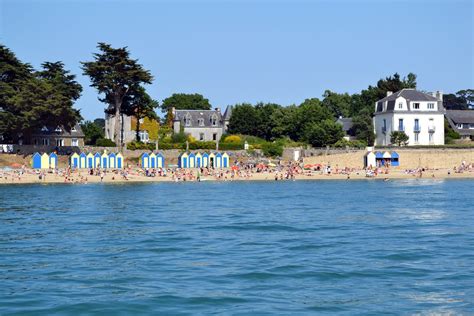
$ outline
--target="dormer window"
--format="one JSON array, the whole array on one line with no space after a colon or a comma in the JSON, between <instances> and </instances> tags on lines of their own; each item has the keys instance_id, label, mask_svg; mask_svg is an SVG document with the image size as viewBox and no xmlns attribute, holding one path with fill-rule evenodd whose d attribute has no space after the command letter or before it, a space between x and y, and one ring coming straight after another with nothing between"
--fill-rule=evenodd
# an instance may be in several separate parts
<instances>
[{"instance_id":1,"label":"dormer window","mask_svg":"<svg viewBox=\"0 0 474 316\"><path fill-rule=\"evenodd\" d=\"M401 102L398 104L398 108L401 109L403 108L403 103Z\"/></svg>"},{"instance_id":2,"label":"dormer window","mask_svg":"<svg viewBox=\"0 0 474 316\"><path fill-rule=\"evenodd\" d=\"M76 126L72 127L71 131L73 132L77 132L76 128L74 127Z\"/></svg>"},{"instance_id":3,"label":"dormer window","mask_svg":"<svg viewBox=\"0 0 474 316\"><path fill-rule=\"evenodd\" d=\"M204 126L204 119L203 118L199 118L198 121L199 126Z\"/></svg>"},{"instance_id":4,"label":"dormer window","mask_svg":"<svg viewBox=\"0 0 474 316\"><path fill-rule=\"evenodd\" d=\"M211 122L212 126L217 126L217 115L215 114L213 114L211 118Z\"/></svg>"},{"instance_id":5,"label":"dormer window","mask_svg":"<svg viewBox=\"0 0 474 316\"><path fill-rule=\"evenodd\" d=\"M57 128L56 126L55 132L60 132L58 133L62 132L62 130L59 126Z\"/></svg>"},{"instance_id":6,"label":"dormer window","mask_svg":"<svg viewBox=\"0 0 474 316\"><path fill-rule=\"evenodd\" d=\"M427 107L429 108L427 109L434 109L434 103L428 103Z\"/></svg>"},{"instance_id":7,"label":"dormer window","mask_svg":"<svg viewBox=\"0 0 474 316\"><path fill-rule=\"evenodd\" d=\"M185 126L191 126L191 116L188 112L185 117Z\"/></svg>"},{"instance_id":8,"label":"dormer window","mask_svg":"<svg viewBox=\"0 0 474 316\"><path fill-rule=\"evenodd\" d=\"M49 131L47 127L45 126L43 126L41 130L43 132L48 132Z\"/></svg>"},{"instance_id":9,"label":"dormer window","mask_svg":"<svg viewBox=\"0 0 474 316\"><path fill-rule=\"evenodd\" d=\"M420 103L413 103L413 109L418 110L420 109Z\"/></svg>"}]
</instances>

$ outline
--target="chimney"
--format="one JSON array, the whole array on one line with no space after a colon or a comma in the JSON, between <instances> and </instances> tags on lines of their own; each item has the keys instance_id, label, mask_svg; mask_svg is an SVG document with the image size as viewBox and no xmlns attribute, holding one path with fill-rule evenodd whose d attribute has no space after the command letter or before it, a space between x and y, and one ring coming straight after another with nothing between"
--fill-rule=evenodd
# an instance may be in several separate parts
<instances>
[{"instance_id":1,"label":"chimney","mask_svg":"<svg viewBox=\"0 0 474 316\"><path fill-rule=\"evenodd\" d=\"M438 90L437 92L436 90L436 94L435 97L436 97L438 101L443 102L443 92Z\"/></svg>"},{"instance_id":2,"label":"chimney","mask_svg":"<svg viewBox=\"0 0 474 316\"><path fill-rule=\"evenodd\" d=\"M386 96L389 96L393 94L393 92L391 91L387 91Z\"/></svg>"},{"instance_id":3,"label":"chimney","mask_svg":"<svg viewBox=\"0 0 474 316\"><path fill-rule=\"evenodd\" d=\"M220 108L215 108L215 111L220 113Z\"/></svg>"}]
</instances>

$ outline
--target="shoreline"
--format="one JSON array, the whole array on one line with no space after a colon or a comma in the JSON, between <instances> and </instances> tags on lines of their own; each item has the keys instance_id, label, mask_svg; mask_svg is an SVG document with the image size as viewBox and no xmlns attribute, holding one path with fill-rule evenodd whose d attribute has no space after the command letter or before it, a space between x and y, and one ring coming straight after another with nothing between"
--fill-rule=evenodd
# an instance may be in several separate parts
<instances>
[{"instance_id":1,"label":"shoreline","mask_svg":"<svg viewBox=\"0 0 474 316\"><path fill-rule=\"evenodd\" d=\"M329 175L325 174L315 173L311 175L304 175L300 174L296 175L294 179L275 180L275 173L258 173L254 174L250 177L239 177L223 179L219 179L212 177L201 177L201 182L240 182L244 181L249 182L259 181L276 182L299 181L321 181L342 180L349 181L353 180L384 181L396 180L419 179L445 180L446 179L474 179L474 171L468 171L461 173L455 173L451 171L448 175L448 169L440 169L436 170L426 170L420 178L418 174L409 174L399 171L392 171L388 174L382 174L372 177L367 177L363 171L349 173L349 179L347 174L333 174ZM128 180L119 177L121 176L108 174L102 179L98 176L87 176L87 181L80 181L75 177L79 178L79 174L73 176L73 181L64 181L64 177L54 174L46 174L46 180L39 180L38 175L34 174L25 174L19 179L15 177L12 181L12 176L8 174L7 179L0 177L0 185L33 184L93 184L102 183L106 184L141 183L184 183L188 182L197 183L197 179L183 181L183 180L176 181L169 177L147 177L140 175L130 175Z\"/></svg>"}]
</instances>

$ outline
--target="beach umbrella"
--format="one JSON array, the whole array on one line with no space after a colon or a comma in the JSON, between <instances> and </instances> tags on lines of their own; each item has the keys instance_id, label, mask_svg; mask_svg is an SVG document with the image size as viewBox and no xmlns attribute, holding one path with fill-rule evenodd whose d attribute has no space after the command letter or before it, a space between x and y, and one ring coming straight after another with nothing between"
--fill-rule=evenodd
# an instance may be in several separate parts
<instances>
[{"instance_id":1,"label":"beach umbrella","mask_svg":"<svg viewBox=\"0 0 474 316\"><path fill-rule=\"evenodd\" d=\"M236 171L240 168L239 167L234 165L233 167L232 165L232 170Z\"/></svg>"}]
</instances>

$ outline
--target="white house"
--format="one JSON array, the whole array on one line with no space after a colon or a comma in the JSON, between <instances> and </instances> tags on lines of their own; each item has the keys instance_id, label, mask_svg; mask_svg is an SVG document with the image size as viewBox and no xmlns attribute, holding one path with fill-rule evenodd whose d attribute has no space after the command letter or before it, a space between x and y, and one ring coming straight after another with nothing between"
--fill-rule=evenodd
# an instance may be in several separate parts
<instances>
[{"instance_id":1,"label":"white house","mask_svg":"<svg viewBox=\"0 0 474 316\"><path fill-rule=\"evenodd\" d=\"M438 91L435 93L429 94L418 91L414 89L403 89L395 93L388 92L386 97L376 102L375 107L375 111L373 120L376 137L375 144L377 146L391 145L390 136L393 131L404 131L409 137L408 145L444 145L444 113L442 92Z\"/></svg>"}]
</instances>

